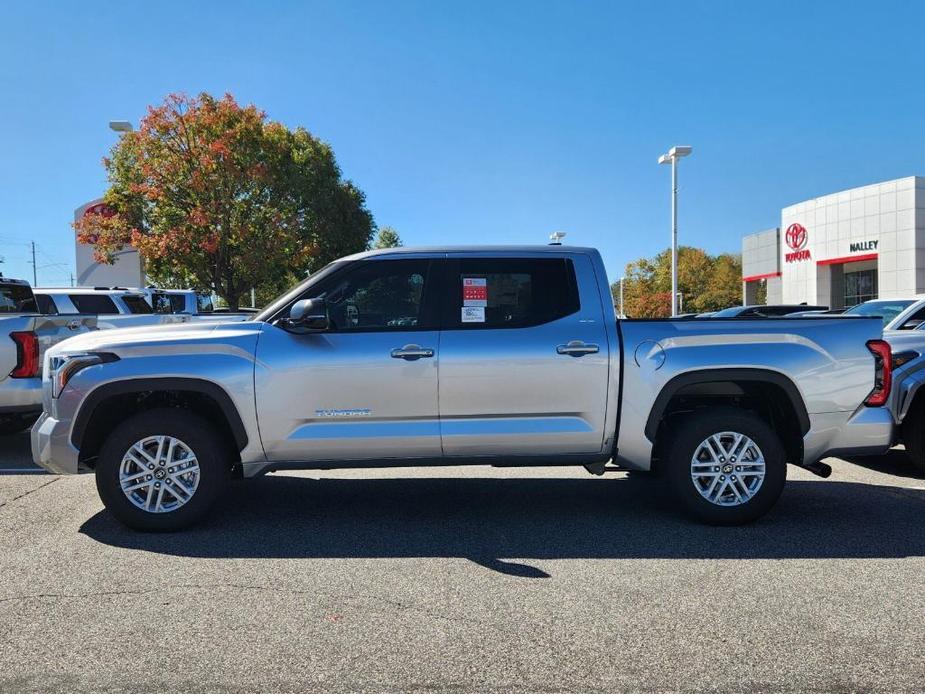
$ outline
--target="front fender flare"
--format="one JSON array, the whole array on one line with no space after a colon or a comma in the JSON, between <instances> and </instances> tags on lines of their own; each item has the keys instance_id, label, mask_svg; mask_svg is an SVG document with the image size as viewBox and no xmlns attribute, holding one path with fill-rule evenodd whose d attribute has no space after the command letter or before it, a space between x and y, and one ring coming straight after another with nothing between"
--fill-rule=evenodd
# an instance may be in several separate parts
<instances>
[{"instance_id":1,"label":"front fender flare","mask_svg":"<svg viewBox=\"0 0 925 694\"><path fill-rule=\"evenodd\" d=\"M97 407L105 400L114 396L151 391L188 391L200 393L213 399L219 406L227 420L239 451L244 449L248 443L248 436L242 420L230 396L222 387L210 381L195 378L173 377L151 377L149 378L132 378L108 383L94 389L85 397L75 418L70 438L72 444L79 449L87 427Z\"/></svg>"}]
</instances>

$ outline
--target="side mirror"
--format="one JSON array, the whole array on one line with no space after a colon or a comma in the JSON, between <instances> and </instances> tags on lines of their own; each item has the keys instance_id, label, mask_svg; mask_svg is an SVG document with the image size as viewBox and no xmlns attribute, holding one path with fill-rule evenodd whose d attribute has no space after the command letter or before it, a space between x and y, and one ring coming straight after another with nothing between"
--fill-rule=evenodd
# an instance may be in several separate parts
<instances>
[{"instance_id":1,"label":"side mirror","mask_svg":"<svg viewBox=\"0 0 925 694\"><path fill-rule=\"evenodd\" d=\"M287 322L289 327L301 328L305 330L320 331L328 329L330 325L326 308L325 300L321 298L299 300L291 307Z\"/></svg>"}]
</instances>

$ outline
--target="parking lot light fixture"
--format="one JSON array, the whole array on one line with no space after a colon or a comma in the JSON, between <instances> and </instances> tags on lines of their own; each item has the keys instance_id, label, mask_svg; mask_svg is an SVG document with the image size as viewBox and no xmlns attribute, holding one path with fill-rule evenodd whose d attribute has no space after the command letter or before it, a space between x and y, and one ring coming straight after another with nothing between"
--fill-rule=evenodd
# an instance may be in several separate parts
<instances>
[{"instance_id":1,"label":"parking lot light fixture","mask_svg":"<svg viewBox=\"0 0 925 694\"><path fill-rule=\"evenodd\" d=\"M624 285L626 277L624 276L620 278L619 297L620 317L625 319L624 300Z\"/></svg>"},{"instance_id":2,"label":"parking lot light fixture","mask_svg":"<svg viewBox=\"0 0 925 694\"><path fill-rule=\"evenodd\" d=\"M116 132L125 133L132 132L134 128L130 121L122 120L115 120L109 122L109 128Z\"/></svg>"},{"instance_id":3,"label":"parking lot light fixture","mask_svg":"<svg viewBox=\"0 0 925 694\"><path fill-rule=\"evenodd\" d=\"M681 145L672 147L667 153L660 156L658 160L658 164L671 164L672 170L672 197L671 207L672 223L671 256L672 287L671 292L671 317L678 316L678 295L677 242L677 194L678 190L677 179L677 166L679 158L692 154L692 146Z\"/></svg>"}]
</instances>

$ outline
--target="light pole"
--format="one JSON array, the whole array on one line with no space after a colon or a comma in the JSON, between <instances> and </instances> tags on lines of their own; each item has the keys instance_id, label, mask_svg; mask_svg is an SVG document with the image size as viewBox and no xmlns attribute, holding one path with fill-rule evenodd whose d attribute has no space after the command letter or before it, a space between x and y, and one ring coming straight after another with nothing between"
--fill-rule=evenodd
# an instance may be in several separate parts
<instances>
[{"instance_id":1,"label":"light pole","mask_svg":"<svg viewBox=\"0 0 925 694\"><path fill-rule=\"evenodd\" d=\"M118 120L114 121L109 121L109 128L115 132L126 133L133 131L133 127L131 121L125 121Z\"/></svg>"},{"instance_id":2,"label":"light pole","mask_svg":"<svg viewBox=\"0 0 925 694\"><path fill-rule=\"evenodd\" d=\"M678 316L678 272L677 265L678 261L677 254L677 194L678 190L677 179L677 165L680 158L691 154L692 146L674 146L666 154L659 156L658 164L671 164L672 170L672 200L671 204L672 224L671 258L672 278L671 301L671 317Z\"/></svg>"},{"instance_id":3,"label":"light pole","mask_svg":"<svg viewBox=\"0 0 925 694\"><path fill-rule=\"evenodd\" d=\"M625 276L620 278L619 300L620 310L620 317L625 319L624 300L624 288Z\"/></svg>"}]
</instances>

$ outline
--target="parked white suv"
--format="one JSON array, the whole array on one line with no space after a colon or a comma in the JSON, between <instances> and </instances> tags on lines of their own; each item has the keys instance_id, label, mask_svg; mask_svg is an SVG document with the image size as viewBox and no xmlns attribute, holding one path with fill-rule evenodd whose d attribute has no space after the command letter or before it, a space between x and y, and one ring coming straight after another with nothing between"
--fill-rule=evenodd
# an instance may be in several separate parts
<instances>
[{"instance_id":1,"label":"parked white suv","mask_svg":"<svg viewBox=\"0 0 925 694\"><path fill-rule=\"evenodd\" d=\"M884 331L903 330L913 330L925 322L925 296L888 299L874 299L857 305L845 310L842 315L859 316L880 316L884 324Z\"/></svg>"},{"instance_id":2,"label":"parked white suv","mask_svg":"<svg viewBox=\"0 0 925 694\"><path fill-rule=\"evenodd\" d=\"M47 315L94 315L98 316L97 327L101 329L135 327L139 327L186 322L190 321L190 316L181 314L156 314L142 292L121 288L110 288L100 287L94 288L81 287L77 288L34 288L35 297L40 313Z\"/></svg>"}]
</instances>

